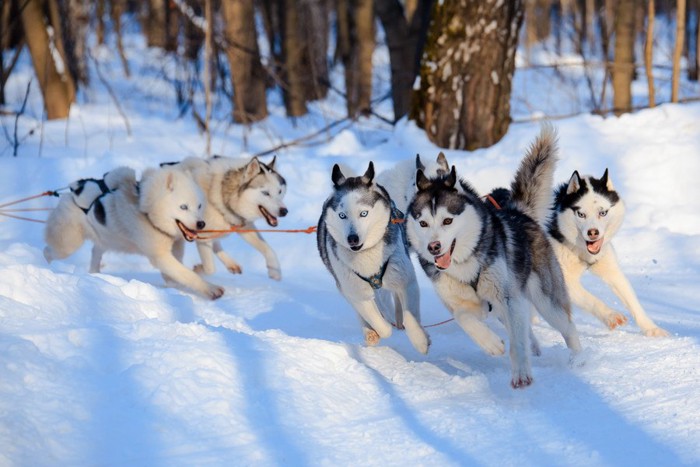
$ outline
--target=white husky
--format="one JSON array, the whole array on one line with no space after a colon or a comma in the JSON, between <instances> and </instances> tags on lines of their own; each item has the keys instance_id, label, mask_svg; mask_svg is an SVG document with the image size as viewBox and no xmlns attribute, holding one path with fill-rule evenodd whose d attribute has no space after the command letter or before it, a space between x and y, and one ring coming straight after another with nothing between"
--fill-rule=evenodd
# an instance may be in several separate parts
<instances>
[{"instance_id":1,"label":"white husky","mask_svg":"<svg viewBox=\"0 0 700 467\"><path fill-rule=\"evenodd\" d=\"M208 229L225 231L234 226L247 230L255 229L254 221L263 217L270 227L278 226L278 217L285 217L288 211L283 201L286 191L286 181L275 169L276 157L267 165L256 158L244 159L216 156L206 160L192 157L184 160L177 166L190 171L207 197L207 205L204 216ZM197 239L197 246L202 264L195 267L195 271L210 275L215 271L214 258L215 254L231 273L240 274L242 270L239 264L226 254L221 245L220 238L228 234L217 234L208 239ZM258 232L240 232L241 237L264 256L270 279L281 280L281 271L279 261L274 251Z\"/></svg>"},{"instance_id":2,"label":"white husky","mask_svg":"<svg viewBox=\"0 0 700 467\"><path fill-rule=\"evenodd\" d=\"M549 229L553 247L561 265L571 299L575 304L596 317L611 329L626 323L627 319L623 314L614 311L599 299L584 289L580 282L580 277L588 269L608 284L630 312L643 332L647 336L668 336L668 332L656 325L646 314L629 282L620 268L612 245L610 241L621 226L625 210L624 204L615 190L607 170L600 179L589 176L581 177L576 170L568 182L561 185L555 194L555 203Z\"/></svg>"},{"instance_id":3,"label":"white husky","mask_svg":"<svg viewBox=\"0 0 700 467\"><path fill-rule=\"evenodd\" d=\"M392 202L386 190L374 182L374 167L371 161L368 168L362 177L345 177L337 164L333 167L332 178L334 191L326 201L318 224L317 243L322 260L335 279L338 289L354 308L360 319L367 345L374 345L391 335L392 325L384 318L391 315L390 304L393 295L397 328L405 328L410 341L419 352L426 354L430 343L428 335L420 324L419 291L415 274L408 252L403 224L392 222L397 210L392 208Z\"/></svg>"},{"instance_id":4,"label":"white husky","mask_svg":"<svg viewBox=\"0 0 700 467\"><path fill-rule=\"evenodd\" d=\"M222 287L207 283L181 262L184 250L184 241L194 241L196 230L204 228L203 213L205 199L203 194L190 175L181 170L170 168L150 169L144 172L140 182L136 183L133 172L128 169L118 171L124 176L115 182L114 188L95 199L87 211L83 236L76 236L74 244L80 245L87 239L92 240L93 244L90 272L99 272L102 255L107 251L142 254L147 257L153 266L160 270L165 280L194 290L211 299L219 298L224 292ZM46 260L65 257L73 252L57 251L55 242L49 242L50 249ZM47 227L47 237L64 232Z\"/></svg>"}]
</instances>

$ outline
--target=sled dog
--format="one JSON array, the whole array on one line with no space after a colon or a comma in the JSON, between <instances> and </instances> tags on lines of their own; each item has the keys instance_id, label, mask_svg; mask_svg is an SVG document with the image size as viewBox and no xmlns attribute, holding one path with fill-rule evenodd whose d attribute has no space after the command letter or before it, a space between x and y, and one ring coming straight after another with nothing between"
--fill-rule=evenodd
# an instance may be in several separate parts
<instances>
[{"instance_id":1,"label":"sled dog","mask_svg":"<svg viewBox=\"0 0 700 467\"><path fill-rule=\"evenodd\" d=\"M255 158L249 159L240 159L221 156L216 156L207 160L193 157L185 159L178 165L190 172L206 195L207 201L204 218L209 230L226 230L234 226L246 229L255 229L254 221L263 217L269 226L274 227L278 226L278 217L286 216L288 211L283 201L286 191L286 181L275 169L276 156L268 165ZM238 274L242 272L241 266L223 251L219 236L215 238L197 240L197 247L202 263L194 268L198 273L211 274L215 271L214 256L215 254L231 273ZM269 277L276 280L281 280L281 271L279 261L275 252L258 232L242 232L238 234L263 255L265 259Z\"/></svg>"},{"instance_id":2,"label":"sled dog","mask_svg":"<svg viewBox=\"0 0 700 467\"><path fill-rule=\"evenodd\" d=\"M568 347L575 353L581 350L577 329L571 319L570 304L562 273L546 234L540 225L546 217L551 199L553 174L557 158L556 135L551 127L545 126L521 163L512 183L510 201L499 209L481 198L465 180L458 181L454 165L448 175L429 180L420 169L416 175L417 192L408 207L407 220L408 238L424 270L436 286L436 290L461 327L487 352L494 355L503 354L505 350L502 341L483 321L485 310L491 309L503 322L509 335L512 378L511 385L515 388L529 386L532 381L528 344L530 340L530 312L533 305L550 324L561 333ZM441 280L445 275L451 280Z\"/></svg>"},{"instance_id":3,"label":"sled dog","mask_svg":"<svg viewBox=\"0 0 700 467\"><path fill-rule=\"evenodd\" d=\"M57 205L51 212L47 220L44 231L44 238L47 245L44 249L44 255L48 263L55 259L63 259L71 255L81 247L86 237L86 229L90 229L87 223L87 213L94 202L102 195L114 190L121 181L130 179L135 182L135 174L132 168L120 167L104 174L102 179L90 178L80 179L68 184L69 192L61 194Z\"/></svg>"},{"instance_id":4,"label":"sled dog","mask_svg":"<svg viewBox=\"0 0 700 467\"><path fill-rule=\"evenodd\" d=\"M408 252L405 231L402 224L392 222L397 213L387 192L382 186L374 182L374 164L370 162L367 171L360 177L345 177L337 163L332 170L333 193L324 203L317 231L317 246L322 260L334 278L338 289L358 314L367 345L376 345L381 338L389 338L393 328L386 318L391 315L390 305L393 300L397 328L405 328L410 341L419 352L426 354L430 344L429 336L420 324L419 291L415 274Z\"/></svg>"},{"instance_id":5,"label":"sled dog","mask_svg":"<svg viewBox=\"0 0 700 467\"><path fill-rule=\"evenodd\" d=\"M580 282L581 275L587 270L600 277L622 301L646 336L669 336L668 332L658 326L647 316L632 287L619 266L613 246L610 242L622 223L625 210L624 204L614 187L606 169L602 177L582 176L575 170L567 183L563 183L555 192L555 203L548 227L553 247L561 266L569 293L574 304L593 315L605 324L610 330L627 323L627 318L621 313L614 311L599 299L583 288Z\"/></svg>"},{"instance_id":6,"label":"sled dog","mask_svg":"<svg viewBox=\"0 0 700 467\"><path fill-rule=\"evenodd\" d=\"M118 169L122 177L114 181L114 188L96 198L87 211L84 235L75 240L81 244L87 239L93 242L90 272L99 272L102 255L107 251L142 254L147 257L153 266L160 270L165 280L191 289L211 299L219 298L224 292L223 288L206 282L197 274L182 264L184 241L193 241L196 236L195 231L206 227L203 220L204 195L189 174L182 170L171 168L145 170L140 182L136 182L132 169ZM68 256L59 253L56 258ZM47 255L47 260L55 257Z\"/></svg>"}]
</instances>

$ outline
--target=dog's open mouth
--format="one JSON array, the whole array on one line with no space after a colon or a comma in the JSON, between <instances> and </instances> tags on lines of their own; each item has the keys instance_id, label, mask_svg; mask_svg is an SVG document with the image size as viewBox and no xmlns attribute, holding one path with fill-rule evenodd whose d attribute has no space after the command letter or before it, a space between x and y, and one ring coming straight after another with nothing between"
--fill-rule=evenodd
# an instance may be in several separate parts
<instances>
[{"instance_id":1,"label":"dog's open mouth","mask_svg":"<svg viewBox=\"0 0 700 467\"><path fill-rule=\"evenodd\" d=\"M176 223L186 241L191 242L197 238L197 234L196 232L191 230L180 221L176 219Z\"/></svg>"},{"instance_id":2,"label":"dog's open mouth","mask_svg":"<svg viewBox=\"0 0 700 467\"><path fill-rule=\"evenodd\" d=\"M352 246L350 247L352 251L359 251L363 246L363 244L358 245Z\"/></svg>"},{"instance_id":3,"label":"dog's open mouth","mask_svg":"<svg viewBox=\"0 0 700 467\"><path fill-rule=\"evenodd\" d=\"M265 219L270 226L275 227L278 225L278 221L276 217L272 215L269 211L264 208L263 206L259 205L259 209Z\"/></svg>"},{"instance_id":4,"label":"dog's open mouth","mask_svg":"<svg viewBox=\"0 0 700 467\"><path fill-rule=\"evenodd\" d=\"M455 247L456 243L456 239L454 239L448 252L438 256L435 256L434 259L435 266L439 269L443 270L448 268L451 263L451 257Z\"/></svg>"},{"instance_id":5,"label":"dog's open mouth","mask_svg":"<svg viewBox=\"0 0 700 467\"><path fill-rule=\"evenodd\" d=\"M586 241L586 246L589 253L595 255L599 253L603 245L603 239L602 237L597 240L593 241Z\"/></svg>"}]
</instances>

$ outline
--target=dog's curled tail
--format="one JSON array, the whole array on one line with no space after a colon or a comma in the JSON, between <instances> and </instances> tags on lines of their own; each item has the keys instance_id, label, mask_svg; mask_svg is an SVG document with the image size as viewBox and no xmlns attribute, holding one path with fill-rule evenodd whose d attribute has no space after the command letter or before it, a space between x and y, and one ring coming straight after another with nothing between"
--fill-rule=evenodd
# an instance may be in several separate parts
<instances>
[{"instance_id":1,"label":"dog's curled tail","mask_svg":"<svg viewBox=\"0 0 700 467\"><path fill-rule=\"evenodd\" d=\"M549 122L542 125L540 133L536 139L530 146L526 155L521 162L511 186L512 201L522 210L541 225L545 224L548 218L552 203L553 191L553 180L556 163L558 159L558 137L555 129Z\"/></svg>"}]
</instances>

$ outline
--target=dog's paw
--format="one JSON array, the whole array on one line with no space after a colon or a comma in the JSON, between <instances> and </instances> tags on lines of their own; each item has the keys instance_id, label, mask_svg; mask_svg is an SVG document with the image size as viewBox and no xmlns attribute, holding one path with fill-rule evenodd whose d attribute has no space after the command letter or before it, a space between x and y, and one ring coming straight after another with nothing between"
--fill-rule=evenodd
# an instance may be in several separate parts
<instances>
[{"instance_id":1,"label":"dog's paw","mask_svg":"<svg viewBox=\"0 0 700 467\"><path fill-rule=\"evenodd\" d=\"M669 337L670 333L667 331L659 327L653 327L644 330L644 335L648 337Z\"/></svg>"},{"instance_id":2,"label":"dog's paw","mask_svg":"<svg viewBox=\"0 0 700 467\"><path fill-rule=\"evenodd\" d=\"M364 330L365 344L368 346L375 346L379 343L380 339L379 335L375 330L366 328Z\"/></svg>"},{"instance_id":3,"label":"dog's paw","mask_svg":"<svg viewBox=\"0 0 700 467\"><path fill-rule=\"evenodd\" d=\"M504 355L505 351L505 344L503 340L498 337L495 333L490 332L475 338L476 343L489 355L494 356L499 356Z\"/></svg>"},{"instance_id":4,"label":"dog's paw","mask_svg":"<svg viewBox=\"0 0 700 467\"><path fill-rule=\"evenodd\" d=\"M513 377L512 375L511 385L513 389L517 389L524 388L532 384L533 379L529 372L523 371L518 372L514 372Z\"/></svg>"},{"instance_id":5,"label":"dog's paw","mask_svg":"<svg viewBox=\"0 0 700 467\"><path fill-rule=\"evenodd\" d=\"M211 270L207 270L204 266L203 264L198 264L193 267L193 271L198 274L203 275L210 275L214 273L214 268L211 268Z\"/></svg>"},{"instance_id":6,"label":"dog's paw","mask_svg":"<svg viewBox=\"0 0 700 467\"><path fill-rule=\"evenodd\" d=\"M231 265L227 266L227 269L230 273L235 274L242 274L242 268L237 264L233 264L235 265Z\"/></svg>"},{"instance_id":7,"label":"dog's paw","mask_svg":"<svg viewBox=\"0 0 700 467\"><path fill-rule=\"evenodd\" d=\"M224 293L224 288L220 286L212 285L210 285L207 292L207 296L212 300L215 300L221 297Z\"/></svg>"},{"instance_id":8,"label":"dog's paw","mask_svg":"<svg viewBox=\"0 0 700 467\"><path fill-rule=\"evenodd\" d=\"M281 272L281 270L277 267L268 267L268 274L269 278L274 279L272 280L280 281L282 277Z\"/></svg>"},{"instance_id":9,"label":"dog's paw","mask_svg":"<svg viewBox=\"0 0 700 467\"><path fill-rule=\"evenodd\" d=\"M626 325L628 321L626 317L620 313L614 312L605 318L605 323L610 330L613 330L619 326Z\"/></svg>"}]
</instances>

